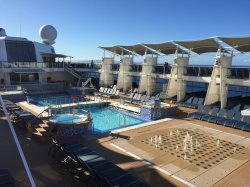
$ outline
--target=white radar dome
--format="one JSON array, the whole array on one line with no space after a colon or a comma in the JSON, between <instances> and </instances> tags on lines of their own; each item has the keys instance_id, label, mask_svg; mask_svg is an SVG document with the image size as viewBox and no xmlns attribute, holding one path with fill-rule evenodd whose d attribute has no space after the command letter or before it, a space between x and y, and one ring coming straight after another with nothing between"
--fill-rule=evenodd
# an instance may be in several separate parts
<instances>
[{"instance_id":1,"label":"white radar dome","mask_svg":"<svg viewBox=\"0 0 250 187\"><path fill-rule=\"evenodd\" d=\"M50 44L51 45L55 43L55 39L57 38L57 32L55 28L51 25L45 25L41 27L39 31L39 34L42 39L43 42L47 44Z\"/></svg>"}]
</instances>

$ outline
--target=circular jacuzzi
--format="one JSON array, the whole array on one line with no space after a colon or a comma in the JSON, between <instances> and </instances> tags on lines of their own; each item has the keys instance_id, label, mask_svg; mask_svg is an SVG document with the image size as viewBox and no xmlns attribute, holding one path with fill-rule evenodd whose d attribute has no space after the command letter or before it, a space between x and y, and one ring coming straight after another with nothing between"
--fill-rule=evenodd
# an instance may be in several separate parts
<instances>
[{"instance_id":1,"label":"circular jacuzzi","mask_svg":"<svg viewBox=\"0 0 250 187\"><path fill-rule=\"evenodd\" d=\"M82 135L86 132L92 129L92 127L91 118L84 114L61 114L63 115L58 115L54 116L49 119L49 124L51 128L50 133L51 131L51 136L53 136L55 138L61 138L70 137L78 135Z\"/></svg>"},{"instance_id":2,"label":"circular jacuzzi","mask_svg":"<svg viewBox=\"0 0 250 187\"><path fill-rule=\"evenodd\" d=\"M62 115L58 115L54 116L49 119L49 122L54 125L61 125L65 126L70 125L77 125L82 124L86 122L88 118L87 115L79 114L80 115L76 114L64 114Z\"/></svg>"}]
</instances>

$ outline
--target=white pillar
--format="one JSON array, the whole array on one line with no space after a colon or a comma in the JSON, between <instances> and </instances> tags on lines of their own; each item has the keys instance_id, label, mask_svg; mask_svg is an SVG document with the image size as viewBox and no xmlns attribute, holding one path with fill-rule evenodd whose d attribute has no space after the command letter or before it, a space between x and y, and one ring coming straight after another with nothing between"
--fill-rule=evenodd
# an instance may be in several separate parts
<instances>
[{"instance_id":1,"label":"white pillar","mask_svg":"<svg viewBox=\"0 0 250 187\"><path fill-rule=\"evenodd\" d=\"M174 61L172 67L170 76L166 92L166 97L169 98L173 97L177 95L177 101L180 101L184 99L186 94L186 82L187 81L183 80L183 75L187 74L186 73L186 69L189 63L189 57L177 57Z\"/></svg>"},{"instance_id":2,"label":"white pillar","mask_svg":"<svg viewBox=\"0 0 250 187\"><path fill-rule=\"evenodd\" d=\"M141 71L140 75L139 92L141 93L146 91L147 93L147 95L152 95L155 89L156 83L156 79L153 75L154 73L155 67L157 64L157 57L146 57L142 66L142 73Z\"/></svg>"},{"instance_id":3,"label":"white pillar","mask_svg":"<svg viewBox=\"0 0 250 187\"><path fill-rule=\"evenodd\" d=\"M132 69L131 65L133 64L133 57L125 57L121 59L121 62L119 66L119 70L117 84L117 89L123 89L123 91L127 91L128 90L132 87L133 77L130 73Z\"/></svg>"},{"instance_id":4,"label":"white pillar","mask_svg":"<svg viewBox=\"0 0 250 187\"><path fill-rule=\"evenodd\" d=\"M177 65L177 83L178 87L177 94L177 101L181 101L184 100L184 99L186 95L186 80L183 80L183 74L184 76L187 72L187 67L189 64L189 57L181 57L183 58L178 58L176 59Z\"/></svg>"},{"instance_id":5,"label":"white pillar","mask_svg":"<svg viewBox=\"0 0 250 187\"><path fill-rule=\"evenodd\" d=\"M106 86L104 87L112 85L114 82L114 80L113 75L111 70L112 66L114 63L114 58L112 57L104 57L103 60L102 67L100 73L100 81L99 85L102 86Z\"/></svg>"},{"instance_id":6,"label":"white pillar","mask_svg":"<svg viewBox=\"0 0 250 187\"><path fill-rule=\"evenodd\" d=\"M232 64L232 56L221 56L219 60L220 62L220 88L221 108L225 108L227 105L228 88L228 85L226 83L226 79L229 74L230 76L230 72L228 68L230 68Z\"/></svg>"},{"instance_id":7,"label":"white pillar","mask_svg":"<svg viewBox=\"0 0 250 187\"><path fill-rule=\"evenodd\" d=\"M215 62L212 73L210 82L208 88L204 105L209 105L219 101L221 101L221 108L225 108L227 104L227 101L228 87L225 80L226 78L229 74L228 68L231 67L232 63L232 56L218 56L217 58L216 56ZM215 81L219 78L220 82L219 83Z\"/></svg>"}]
</instances>

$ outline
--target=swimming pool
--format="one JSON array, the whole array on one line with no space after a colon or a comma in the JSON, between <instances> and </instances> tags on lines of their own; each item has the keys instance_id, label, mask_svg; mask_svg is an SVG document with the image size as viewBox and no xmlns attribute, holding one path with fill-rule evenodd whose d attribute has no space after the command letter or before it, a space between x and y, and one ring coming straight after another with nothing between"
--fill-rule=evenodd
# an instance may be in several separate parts
<instances>
[{"instance_id":1,"label":"swimming pool","mask_svg":"<svg viewBox=\"0 0 250 187\"><path fill-rule=\"evenodd\" d=\"M86 111L90 111L93 119L92 124L94 133L100 133L107 132L112 130L121 128L129 126L132 126L144 123L150 121L144 119L139 116L135 115L125 112L121 111L108 107L101 107L93 106L91 107L85 107L77 110L78 113L86 113ZM65 113L69 113L69 111L64 111Z\"/></svg>"},{"instance_id":2,"label":"swimming pool","mask_svg":"<svg viewBox=\"0 0 250 187\"><path fill-rule=\"evenodd\" d=\"M155 105L155 103L153 102L149 102L145 103L145 107L146 106L154 107ZM160 107L165 107L170 106L166 103L160 102Z\"/></svg>"},{"instance_id":3,"label":"swimming pool","mask_svg":"<svg viewBox=\"0 0 250 187\"><path fill-rule=\"evenodd\" d=\"M82 102L87 100L83 97L85 96L77 96L71 95L67 93L53 93L55 94L38 95L32 96L28 96L29 99L29 103L39 106L57 105L68 104L76 102Z\"/></svg>"}]
</instances>

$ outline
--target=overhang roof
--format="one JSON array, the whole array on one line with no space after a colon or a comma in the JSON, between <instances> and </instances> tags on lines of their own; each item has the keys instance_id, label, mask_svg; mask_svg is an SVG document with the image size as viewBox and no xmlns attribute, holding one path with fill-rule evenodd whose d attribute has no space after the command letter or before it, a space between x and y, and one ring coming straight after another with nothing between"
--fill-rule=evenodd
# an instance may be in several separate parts
<instances>
[{"instance_id":1,"label":"overhang roof","mask_svg":"<svg viewBox=\"0 0 250 187\"><path fill-rule=\"evenodd\" d=\"M128 50L132 52L142 56L146 54L147 51L147 54L157 54L156 55L158 54L153 51L149 49L142 45L138 44L135 45L129 46L120 46L120 47ZM148 52L149 50L149 53Z\"/></svg>"},{"instance_id":2,"label":"overhang roof","mask_svg":"<svg viewBox=\"0 0 250 187\"><path fill-rule=\"evenodd\" d=\"M231 38L225 37L218 37L220 40L224 42L241 52L250 52L250 37L233 38L229 37Z\"/></svg>"},{"instance_id":3,"label":"overhang roof","mask_svg":"<svg viewBox=\"0 0 250 187\"><path fill-rule=\"evenodd\" d=\"M71 56L61 54L49 53L42 53L40 54L44 57L48 57L61 58L68 58L66 57L74 58Z\"/></svg>"},{"instance_id":4,"label":"overhang roof","mask_svg":"<svg viewBox=\"0 0 250 187\"><path fill-rule=\"evenodd\" d=\"M222 47L212 38L210 38L208 39L199 40L193 41L173 41L179 45L184 47L196 53L200 54L210 52L217 52L218 49Z\"/></svg>"},{"instance_id":5,"label":"overhang roof","mask_svg":"<svg viewBox=\"0 0 250 187\"><path fill-rule=\"evenodd\" d=\"M100 48L107 51L114 53L118 55L128 55L131 53L129 51L125 50L118 46L108 47L101 47L100 45L99 49Z\"/></svg>"},{"instance_id":6,"label":"overhang roof","mask_svg":"<svg viewBox=\"0 0 250 187\"><path fill-rule=\"evenodd\" d=\"M171 42L164 42L166 43L154 44L144 44L144 45L153 49L159 52L167 55L171 54L175 54L175 53L177 49L179 53L187 53L187 52L183 50L179 47L176 45L175 45Z\"/></svg>"}]
</instances>

